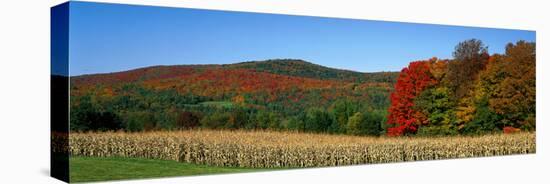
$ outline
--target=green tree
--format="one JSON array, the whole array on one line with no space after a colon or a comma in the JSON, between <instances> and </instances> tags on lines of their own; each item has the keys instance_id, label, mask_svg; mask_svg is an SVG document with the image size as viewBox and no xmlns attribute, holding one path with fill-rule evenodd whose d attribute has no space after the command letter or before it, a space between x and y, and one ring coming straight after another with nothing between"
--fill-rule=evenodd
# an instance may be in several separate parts
<instances>
[{"instance_id":1,"label":"green tree","mask_svg":"<svg viewBox=\"0 0 550 184\"><path fill-rule=\"evenodd\" d=\"M471 122L465 124L462 130L462 134L473 135L479 135L494 132L498 130L498 127L501 122L501 117L490 109L488 99L484 97L481 101L476 104L476 112L474 118Z\"/></svg>"},{"instance_id":2,"label":"green tree","mask_svg":"<svg viewBox=\"0 0 550 184\"><path fill-rule=\"evenodd\" d=\"M349 119L347 123L346 132L349 134L355 135L359 135L362 133L361 126L362 122L363 124L363 117L362 113L358 112L349 118Z\"/></svg>"},{"instance_id":3,"label":"green tree","mask_svg":"<svg viewBox=\"0 0 550 184\"><path fill-rule=\"evenodd\" d=\"M363 122L364 122L362 127L362 134L367 135L374 136L378 136L383 133L383 129L382 125L385 124L386 119L385 118L384 114L380 111L372 111L364 114L363 115Z\"/></svg>"},{"instance_id":4,"label":"green tree","mask_svg":"<svg viewBox=\"0 0 550 184\"><path fill-rule=\"evenodd\" d=\"M280 125L280 120L278 116L274 112L266 111L259 111L256 115L255 119L258 125L258 128L265 129L277 129L281 128Z\"/></svg>"},{"instance_id":5,"label":"green tree","mask_svg":"<svg viewBox=\"0 0 550 184\"><path fill-rule=\"evenodd\" d=\"M385 121L384 116L378 112L374 111L372 112L358 112L349 118L346 129L348 134L356 135L360 135L379 136L382 132L382 125Z\"/></svg>"},{"instance_id":6,"label":"green tree","mask_svg":"<svg viewBox=\"0 0 550 184\"><path fill-rule=\"evenodd\" d=\"M122 129L122 121L120 117L114 112L109 109L101 110L92 100L91 95L87 94L80 97L73 99L71 104L70 119L70 129L74 131L100 131L115 130Z\"/></svg>"},{"instance_id":7,"label":"green tree","mask_svg":"<svg viewBox=\"0 0 550 184\"><path fill-rule=\"evenodd\" d=\"M458 133L457 129L459 129L455 123L455 113L454 109L456 105L450 98L451 92L447 87L437 87L428 89L421 93L415 100L415 104L414 108L426 115L426 121L421 124L418 134L425 135L453 135Z\"/></svg>"},{"instance_id":8,"label":"green tree","mask_svg":"<svg viewBox=\"0 0 550 184\"><path fill-rule=\"evenodd\" d=\"M347 99L339 99L334 102L331 108L331 111L335 119L334 123L330 125L329 132L336 133L342 133L346 131L346 127L348 122L348 119L356 113L359 109L358 105L354 104L351 100Z\"/></svg>"},{"instance_id":9,"label":"green tree","mask_svg":"<svg viewBox=\"0 0 550 184\"><path fill-rule=\"evenodd\" d=\"M135 132L140 131L148 131L153 130L156 126L156 122L154 116L151 112L139 111L137 112L129 112L124 115L127 118L123 121L125 122L125 126L127 131Z\"/></svg>"},{"instance_id":10,"label":"green tree","mask_svg":"<svg viewBox=\"0 0 550 184\"><path fill-rule=\"evenodd\" d=\"M94 120L94 115L95 117L98 113L91 103L91 99L90 95L84 95L71 101L70 120L70 129L74 131L86 131L90 130L90 127Z\"/></svg>"},{"instance_id":11,"label":"green tree","mask_svg":"<svg viewBox=\"0 0 550 184\"><path fill-rule=\"evenodd\" d=\"M205 115L201 120L200 123L202 127L215 129L222 128L226 125L229 120L230 116L228 113L224 112L215 112L209 115Z\"/></svg>"},{"instance_id":12,"label":"green tree","mask_svg":"<svg viewBox=\"0 0 550 184\"><path fill-rule=\"evenodd\" d=\"M305 129L306 131L319 132L328 132L328 130L331 124L333 124L334 118L326 110L318 108L311 108L306 112L305 121Z\"/></svg>"},{"instance_id":13,"label":"green tree","mask_svg":"<svg viewBox=\"0 0 550 184\"><path fill-rule=\"evenodd\" d=\"M245 111L245 110L239 108L235 108L237 109L234 109L230 112L228 121L226 125L225 124L225 128L234 129L243 128L248 121L248 115Z\"/></svg>"},{"instance_id":14,"label":"green tree","mask_svg":"<svg viewBox=\"0 0 550 184\"><path fill-rule=\"evenodd\" d=\"M286 126L288 130L292 130L303 131L306 129L304 127L305 125L303 120L297 116L292 116L294 117L290 117L287 121Z\"/></svg>"}]
</instances>

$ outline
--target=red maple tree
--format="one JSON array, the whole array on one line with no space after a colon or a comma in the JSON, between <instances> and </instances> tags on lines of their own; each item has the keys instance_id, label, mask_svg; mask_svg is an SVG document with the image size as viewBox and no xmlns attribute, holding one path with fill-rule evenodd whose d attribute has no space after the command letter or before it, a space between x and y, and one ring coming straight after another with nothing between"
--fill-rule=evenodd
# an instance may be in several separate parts
<instances>
[{"instance_id":1,"label":"red maple tree","mask_svg":"<svg viewBox=\"0 0 550 184\"><path fill-rule=\"evenodd\" d=\"M423 90L432 85L435 84L436 81L430 71L430 61L416 61L410 63L409 66L403 69L400 74L395 85L395 90L391 95L391 104L388 110L389 112L387 124L391 126L387 131L388 136L399 136L411 133L416 133L418 126L421 121L422 116L419 115L420 112L416 112L413 108L414 104L414 98L420 94Z\"/></svg>"}]
</instances>

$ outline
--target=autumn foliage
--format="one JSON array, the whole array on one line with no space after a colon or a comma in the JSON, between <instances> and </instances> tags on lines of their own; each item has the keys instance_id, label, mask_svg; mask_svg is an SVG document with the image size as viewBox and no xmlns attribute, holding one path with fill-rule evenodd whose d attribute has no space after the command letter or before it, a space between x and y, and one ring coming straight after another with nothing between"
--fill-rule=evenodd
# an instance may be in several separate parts
<instances>
[{"instance_id":1,"label":"autumn foliage","mask_svg":"<svg viewBox=\"0 0 550 184\"><path fill-rule=\"evenodd\" d=\"M359 135L380 135L389 104L389 93L399 72L386 72L366 73L330 68L300 60L286 59L255 61L221 65L197 65L155 66L120 72L77 76L71 78L71 108L74 115L72 126L76 131L95 130L96 120L84 115L89 111L116 115L121 125L116 129L123 129L128 131L169 130L203 128L220 129L282 129L309 132L344 133ZM90 106L80 105L83 101L88 101Z\"/></svg>"},{"instance_id":2,"label":"autumn foliage","mask_svg":"<svg viewBox=\"0 0 550 184\"><path fill-rule=\"evenodd\" d=\"M457 44L452 59L431 59L412 62L400 72L387 72L365 73L329 68L301 60L285 59L258 61L221 65L196 65L156 66L114 73L86 75L71 77L71 127L78 131L124 129L133 131L185 129L199 127L203 128L248 129L282 129L311 132L341 133L359 135L376 135L385 134L389 136L416 135L424 136L471 135L516 131L532 131L536 130L535 43L522 41L505 45L506 53L489 55L487 48L480 40L472 39ZM114 122L104 124L99 122Z\"/></svg>"},{"instance_id":3,"label":"autumn foliage","mask_svg":"<svg viewBox=\"0 0 550 184\"><path fill-rule=\"evenodd\" d=\"M413 134L432 135L454 135L458 134L475 135L500 132L509 133L535 130L535 106L536 89L535 72L536 56L535 43L520 41L515 44L507 44L505 53L489 55L486 47L480 40L470 39L457 45L453 60L438 60L434 58L428 61L418 61L412 62L402 70L397 80L394 91L391 95L391 105L388 110L388 123L387 135L396 136Z\"/></svg>"},{"instance_id":4,"label":"autumn foliage","mask_svg":"<svg viewBox=\"0 0 550 184\"><path fill-rule=\"evenodd\" d=\"M507 134L516 133L520 131L520 130L519 128L509 127L504 127L503 129L503 133Z\"/></svg>"},{"instance_id":5,"label":"autumn foliage","mask_svg":"<svg viewBox=\"0 0 550 184\"><path fill-rule=\"evenodd\" d=\"M388 135L393 136L397 136L416 132L417 128L424 118L421 113L413 109L415 97L419 95L424 89L432 85L436 82L430 71L430 61L416 61L410 63L408 67L402 70L395 85L395 90L391 95L391 105L389 109L388 125L389 124L394 126L388 129Z\"/></svg>"}]
</instances>

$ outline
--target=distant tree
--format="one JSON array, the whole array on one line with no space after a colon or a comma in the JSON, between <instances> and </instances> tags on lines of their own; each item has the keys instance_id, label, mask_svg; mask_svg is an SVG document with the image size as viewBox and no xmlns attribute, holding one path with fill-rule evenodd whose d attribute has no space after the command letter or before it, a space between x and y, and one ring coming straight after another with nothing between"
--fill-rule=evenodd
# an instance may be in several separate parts
<instances>
[{"instance_id":1,"label":"distant tree","mask_svg":"<svg viewBox=\"0 0 550 184\"><path fill-rule=\"evenodd\" d=\"M248 121L247 120L243 126L246 130L247 129L251 130L258 129L260 128L259 124L256 120L256 113L252 113L248 116L250 116L250 118Z\"/></svg>"},{"instance_id":2,"label":"distant tree","mask_svg":"<svg viewBox=\"0 0 550 184\"><path fill-rule=\"evenodd\" d=\"M96 109L92 105L90 94L86 94L78 98L73 98L71 102L70 119L70 129L74 131L87 131L91 129L90 127L98 113Z\"/></svg>"},{"instance_id":3,"label":"distant tree","mask_svg":"<svg viewBox=\"0 0 550 184\"><path fill-rule=\"evenodd\" d=\"M127 131L135 132L140 131L148 131L152 130L156 128L156 121L153 114L150 112L140 111L138 112L129 112L125 114L124 113L125 118L124 123L125 121L125 126Z\"/></svg>"},{"instance_id":4,"label":"distant tree","mask_svg":"<svg viewBox=\"0 0 550 184\"><path fill-rule=\"evenodd\" d=\"M330 126L330 130L329 131L333 133L342 133L346 131L346 128L348 121L349 118L359 111L359 107L350 100L348 99L340 99L338 100L337 100L332 104L331 111L335 119L335 123Z\"/></svg>"},{"instance_id":5,"label":"distant tree","mask_svg":"<svg viewBox=\"0 0 550 184\"><path fill-rule=\"evenodd\" d=\"M188 111L183 111L178 114L176 122L176 127L179 129L186 129L198 127L200 124L200 119L201 119L199 115L195 113Z\"/></svg>"},{"instance_id":6,"label":"distant tree","mask_svg":"<svg viewBox=\"0 0 550 184\"><path fill-rule=\"evenodd\" d=\"M215 112L209 115L205 115L201 120L200 123L202 127L214 129L224 128L227 123L229 120L230 116L228 113L224 112Z\"/></svg>"},{"instance_id":7,"label":"distant tree","mask_svg":"<svg viewBox=\"0 0 550 184\"><path fill-rule=\"evenodd\" d=\"M326 110L319 108L311 108L306 112L305 123L305 127L306 131L321 132L327 132L331 124L333 124L334 119L333 118L330 113L329 114Z\"/></svg>"},{"instance_id":8,"label":"distant tree","mask_svg":"<svg viewBox=\"0 0 550 184\"><path fill-rule=\"evenodd\" d=\"M348 120L346 129L348 134L356 135L360 135L362 132L361 128L361 124L363 124L363 120L364 121L362 113L358 112L351 116Z\"/></svg>"},{"instance_id":9,"label":"distant tree","mask_svg":"<svg viewBox=\"0 0 550 184\"><path fill-rule=\"evenodd\" d=\"M234 129L243 128L248 121L248 115L243 109L237 108L235 109L234 109L230 112L228 121L226 125L225 124L225 128Z\"/></svg>"},{"instance_id":10,"label":"distant tree","mask_svg":"<svg viewBox=\"0 0 550 184\"><path fill-rule=\"evenodd\" d=\"M104 111L99 113L97 118L95 122L93 123L92 124L91 129L94 130L102 131L113 130L118 130L123 128L122 125L123 124L121 119L118 115L113 112L109 111Z\"/></svg>"},{"instance_id":11,"label":"distant tree","mask_svg":"<svg viewBox=\"0 0 550 184\"><path fill-rule=\"evenodd\" d=\"M287 121L287 126L286 126L288 130L292 130L303 131L305 130L304 125L305 125L303 119L296 116L292 117L290 117Z\"/></svg>"},{"instance_id":12,"label":"distant tree","mask_svg":"<svg viewBox=\"0 0 550 184\"><path fill-rule=\"evenodd\" d=\"M246 96L241 95L237 95L233 97L232 100L235 104L242 105L244 105L246 100L245 97Z\"/></svg>"},{"instance_id":13,"label":"distant tree","mask_svg":"<svg viewBox=\"0 0 550 184\"><path fill-rule=\"evenodd\" d=\"M385 109L385 111L390 104L390 103L388 90L370 90L368 94L368 105L374 109Z\"/></svg>"},{"instance_id":14,"label":"distant tree","mask_svg":"<svg viewBox=\"0 0 550 184\"><path fill-rule=\"evenodd\" d=\"M96 106L92 100L90 95L86 94L73 100L70 113L70 129L76 131L98 131L117 130L122 129L122 121L118 115L110 110L101 110Z\"/></svg>"},{"instance_id":15,"label":"distant tree","mask_svg":"<svg viewBox=\"0 0 550 184\"><path fill-rule=\"evenodd\" d=\"M173 108L164 107L162 108L167 110L165 110L155 111L154 115L157 122L157 128L163 130L169 130L178 129L178 128L176 124L178 116L180 112L180 111Z\"/></svg>"},{"instance_id":16,"label":"distant tree","mask_svg":"<svg viewBox=\"0 0 550 184\"><path fill-rule=\"evenodd\" d=\"M369 111L371 112L364 113L363 116L363 126L361 126L362 132L362 134L372 136L379 136L382 132L383 128L382 126L385 122L384 113L383 113L379 111Z\"/></svg>"},{"instance_id":17,"label":"distant tree","mask_svg":"<svg viewBox=\"0 0 550 184\"><path fill-rule=\"evenodd\" d=\"M258 126L258 128L265 129L277 129L281 128L280 125L280 120L278 116L273 112L262 110L256 114L255 121L257 122Z\"/></svg>"},{"instance_id":18,"label":"distant tree","mask_svg":"<svg viewBox=\"0 0 550 184\"><path fill-rule=\"evenodd\" d=\"M348 121L347 126L347 133L349 134L356 135L360 135L379 136L382 131L382 127L381 126L384 119L384 118L381 113L375 112L358 112L351 116Z\"/></svg>"}]
</instances>

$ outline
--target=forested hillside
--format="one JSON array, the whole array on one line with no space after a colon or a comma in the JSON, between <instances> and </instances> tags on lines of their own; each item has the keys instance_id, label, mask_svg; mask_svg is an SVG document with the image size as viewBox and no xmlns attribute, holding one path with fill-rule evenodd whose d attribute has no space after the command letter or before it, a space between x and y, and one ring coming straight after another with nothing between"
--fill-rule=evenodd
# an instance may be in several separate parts
<instances>
[{"instance_id":1,"label":"forested hillside","mask_svg":"<svg viewBox=\"0 0 550 184\"><path fill-rule=\"evenodd\" d=\"M77 76L71 78L71 104L72 110L71 129L79 131L121 129L132 131L163 129L177 129L199 127L214 128L283 129L303 131L378 135L382 132L385 124L386 109L389 105L389 93L397 76L398 72L363 73L329 68L300 60L282 59L278 60L257 61L223 65L196 65L156 66L115 73Z\"/></svg>"},{"instance_id":2,"label":"forested hillside","mask_svg":"<svg viewBox=\"0 0 550 184\"><path fill-rule=\"evenodd\" d=\"M396 72L386 72L366 73L362 73L353 71L329 68L302 60L288 59L276 59L278 60L255 61L246 62L228 65L223 65L229 68L238 68L251 69L262 72L267 72L277 74L293 76L327 80L337 80L357 82L387 82L394 83L398 75Z\"/></svg>"}]
</instances>

